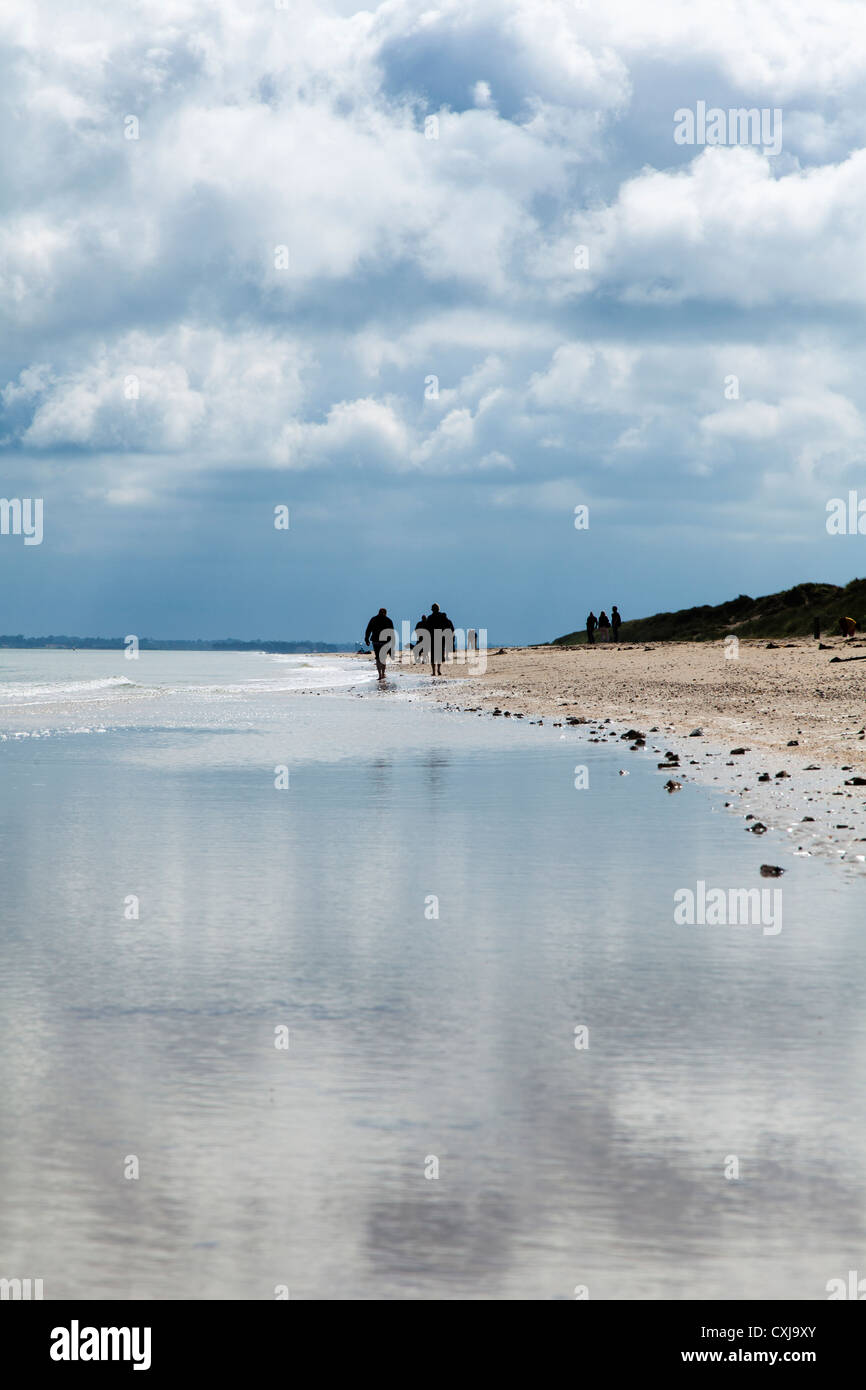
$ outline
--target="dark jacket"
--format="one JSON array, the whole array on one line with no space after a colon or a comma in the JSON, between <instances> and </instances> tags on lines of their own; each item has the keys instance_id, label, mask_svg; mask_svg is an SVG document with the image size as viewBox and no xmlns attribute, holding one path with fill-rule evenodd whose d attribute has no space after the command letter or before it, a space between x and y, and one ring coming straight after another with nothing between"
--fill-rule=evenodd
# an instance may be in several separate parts
<instances>
[{"instance_id":1,"label":"dark jacket","mask_svg":"<svg viewBox=\"0 0 866 1390\"><path fill-rule=\"evenodd\" d=\"M444 653L450 652L453 642L454 625L445 612L430 614L425 625L430 634L431 642L431 658L438 662Z\"/></svg>"},{"instance_id":2,"label":"dark jacket","mask_svg":"<svg viewBox=\"0 0 866 1390\"><path fill-rule=\"evenodd\" d=\"M376 645L389 641L394 631L392 620L386 615L377 614L369 620L365 633L364 642L368 644L372 641Z\"/></svg>"}]
</instances>

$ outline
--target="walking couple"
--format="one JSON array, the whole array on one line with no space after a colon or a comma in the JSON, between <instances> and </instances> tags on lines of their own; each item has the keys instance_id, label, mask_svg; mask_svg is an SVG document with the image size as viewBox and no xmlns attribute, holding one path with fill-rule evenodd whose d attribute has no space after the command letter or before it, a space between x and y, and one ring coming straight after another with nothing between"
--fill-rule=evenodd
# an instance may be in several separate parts
<instances>
[{"instance_id":1,"label":"walking couple","mask_svg":"<svg viewBox=\"0 0 866 1390\"><path fill-rule=\"evenodd\" d=\"M430 659L432 675L441 675L441 664L454 650L454 625L448 616L434 602L429 615L423 615L415 625L411 647L414 662ZM388 657L396 658L398 643L397 632L384 606L369 620L365 633L365 645L372 644L376 663L378 679L385 680L385 665Z\"/></svg>"}]
</instances>

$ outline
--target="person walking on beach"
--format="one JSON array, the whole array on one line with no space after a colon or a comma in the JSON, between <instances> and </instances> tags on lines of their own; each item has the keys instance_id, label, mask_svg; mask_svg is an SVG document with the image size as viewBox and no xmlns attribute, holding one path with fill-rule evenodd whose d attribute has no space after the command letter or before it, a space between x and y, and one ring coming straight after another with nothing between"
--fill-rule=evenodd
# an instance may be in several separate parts
<instances>
[{"instance_id":1,"label":"person walking on beach","mask_svg":"<svg viewBox=\"0 0 866 1390\"><path fill-rule=\"evenodd\" d=\"M604 643L608 643L610 636L610 631L611 623L606 613L603 609L598 617L599 640Z\"/></svg>"},{"instance_id":2,"label":"person walking on beach","mask_svg":"<svg viewBox=\"0 0 866 1390\"><path fill-rule=\"evenodd\" d=\"M448 655L453 648L454 625L445 612L440 611L439 605L434 603L431 608L431 613L427 620L427 630L430 636L430 653L432 674L441 676L441 665L443 654Z\"/></svg>"},{"instance_id":3,"label":"person walking on beach","mask_svg":"<svg viewBox=\"0 0 866 1390\"><path fill-rule=\"evenodd\" d=\"M840 635L851 640L854 636L858 626L857 620L849 617L842 617L840 620Z\"/></svg>"},{"instance_id":4,"label":"person walking on beach","mask_svg":"<svg viewBox=\"0 0 866 1390\"><path fill-rule=\"evenodd\" d=\"M379 681L385 679L385 664L388 654L393 655L396 644L396 634L392 622L387 613L387 609L383 607L369 620L365 633L365 644L368 645L372 642Z\"/></svg>"},{"instance_id":5,"label":"person walking on beach","mask_svg":"<svg viewBox=\"0 0 866 1390\"><path fill-rule=\"evenodd\" d=\"M621 616L616 605L612 605L611 624L613 641L616 643L619 639L619 630L621 623Z\"/></svg>"},{"instance_id":6,"label":"person walking on beach","mask_svg":"<svg viewBox=\"0 0 866 1390\"><path fill-rule=\"evenodd\" d=\"M597 619L591 610L586 620L587 644L594 644L595 640L595 630L598 624Z\"/></svg>"}]
</instances>

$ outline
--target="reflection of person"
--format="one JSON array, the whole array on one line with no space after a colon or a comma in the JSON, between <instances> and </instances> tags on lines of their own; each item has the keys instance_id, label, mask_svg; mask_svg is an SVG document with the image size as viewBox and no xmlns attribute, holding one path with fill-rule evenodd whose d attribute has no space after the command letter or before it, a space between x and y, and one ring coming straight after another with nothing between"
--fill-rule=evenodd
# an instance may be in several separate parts
<instances>
[{"instance_id":1,"label":"reflection of person","mask_svg":"<svg viewBox=\"0 0 866 1390\"><path fill-rule=\"evenodd\" d=\"M439 605L434 603L431 608L431 612L427 622L427 628L431 641L430 652L432 675L441 675L441 663L444 655L449 655L453 648L454 625L446 613L440 611Z\"/></svg>"},{"instance_id":2,"label":"reflection of person","mask_svg":"<svg viewBox=\"0 0 866 1390\"><path fill-rule=\"evenodd\" d=\"M612 634L614 643L619 641L619 630L621 623L621 616L616 605L612 606L611 621Z\"/></svg>"},{"instance_id":3,"label":"reflection of person","mask_svg":"<svg viewBox=\"0 0 866 1390\"><path fill-rule=\"evenodd\" d=\"M610 632L610 620L603 609L598 617L599 640L604 643L609 642Z\"/></svg>"},{"instance_id":4,"label":"reflection of person","mask_svg":"<svg viewBox=\"0 0 866 1390\"><path fill-rule=\"evenodd\" d=\"M394 646L396 642L396 634L391 620L388 616L386 608L382 607L369 621L365 633L365 644L372 643L379 681L385 679L385 662L389 653L393 655Z\"/></svg>"},{"instance_id":5,"label":"reflection of person","mask_svg":"<svg viewBox=\"0 0 866 1390\"><path fill-rule=\"evenodd\" d=\"M598 625L597 619L591 610L586 620L587 644L594 644L595 638L595 630Z\"/></svg>"}]
</instances>

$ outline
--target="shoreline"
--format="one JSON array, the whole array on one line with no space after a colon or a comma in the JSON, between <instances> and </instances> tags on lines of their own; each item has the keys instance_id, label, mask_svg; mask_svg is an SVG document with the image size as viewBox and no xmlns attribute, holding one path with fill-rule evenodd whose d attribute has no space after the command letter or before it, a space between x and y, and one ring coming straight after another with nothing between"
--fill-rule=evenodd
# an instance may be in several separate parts
<instances>
[{"instance_id":1,"label":"shoreline","mask_svg":"<svg viewBox=\"0 0 866 1390\"><path fill-rule=\"evenodd\" d=\"M724 809L743 818L746 832L756 823L783 835L778 852L801 857L818 855L866 872L866 787L852 780L866 777L866 663L831 662L832 656L866 655L866 644L835 641L821 648L811 638L785 644L741 640L737 659L726 658L724 643L661 643L596 646L512 648L489 654L484 675L469 675L459 661L443 666L443 677L412 691L413 697L455 710L557 728L577 743L620 745L626 772L631 758L641 754L671 767L671 779L704 785L724 797ZM646 735L646 747L638 748L622 736L630 728ZM661 796L668 778L659 770ZM669 752L678 756L678 766L666 757Z\"/></svg>"}]
</instances>

